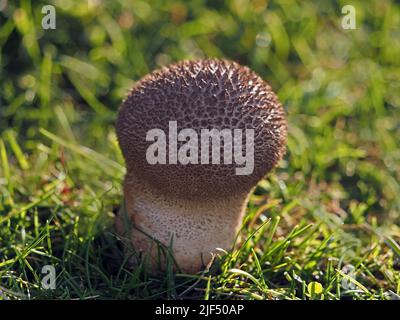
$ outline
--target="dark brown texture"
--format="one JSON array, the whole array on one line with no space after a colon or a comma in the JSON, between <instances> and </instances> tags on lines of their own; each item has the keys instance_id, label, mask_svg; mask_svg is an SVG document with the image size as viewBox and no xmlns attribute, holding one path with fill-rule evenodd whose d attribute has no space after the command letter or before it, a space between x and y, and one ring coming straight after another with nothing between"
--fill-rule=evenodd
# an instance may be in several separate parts
<instances>
[{"instance_id":1,"label":"dark brown texture","mask_svg":"<svg viewBox=\"0 0 400 320\"><path fill-rule=\"evenodd\" d=\"M276 96L269 85L250 69L234 62L223 60L210 59L206 60L183 61L153 72L137 83L122 104L117 121L117 134L122 151L125 158L128 171L145 180L162 192L180 198L212 198L248 192L267 173L275 166L284 153L286 138L286 123L284 111ZM176 165L149 165L146 159L146 151L151 142L146 141L146 132L157 127L168 133L168 121L177 121L178 129L192 128L200 135L200 129L255 129L254 168L253 174L241 176L235 174L236 164L206 165L202 164Z\"/></svg>"}]
</instances>

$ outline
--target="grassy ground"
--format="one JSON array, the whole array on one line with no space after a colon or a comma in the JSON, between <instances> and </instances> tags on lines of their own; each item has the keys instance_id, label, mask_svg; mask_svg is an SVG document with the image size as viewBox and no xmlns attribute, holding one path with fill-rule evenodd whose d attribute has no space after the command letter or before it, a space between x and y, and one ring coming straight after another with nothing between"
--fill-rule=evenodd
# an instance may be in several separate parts
<instances>
[{"instance_id":1,"label":"grassy ground","mask_svg":"<svg viewBox=\"0 0 400 320\"><path fill-rule=\"evenodd\" d=\"M188 4L184 1L105 1L27 1L0 1L0 269L0 299L81 298L132 298L357 299L400 299L400 285L400 5L394 1L384 0L352 2L357 11L357 30L341 29L341 7L349 2L277 0L193 1ZM170 270L158 277L147 274L144 268L128 269L122 257L121 246L113 231L113 217L121 202L121 182L124 174L123 161L115 138L114 121L118 107L127 89L138 79L154 68L185 58L210 56L230 58L253 68L275 88L288 113L289 123L288 152L277 170L260 183L248 206L247 216L238 239L241 247L223 256L219 272L208 272L194 276L174 273ZM57 30L41 29L42 5L51 3L57 7ZM41 290L42 270L43 265L53 265L57 272L56 290Z\"/></svg>"}]
</instances>

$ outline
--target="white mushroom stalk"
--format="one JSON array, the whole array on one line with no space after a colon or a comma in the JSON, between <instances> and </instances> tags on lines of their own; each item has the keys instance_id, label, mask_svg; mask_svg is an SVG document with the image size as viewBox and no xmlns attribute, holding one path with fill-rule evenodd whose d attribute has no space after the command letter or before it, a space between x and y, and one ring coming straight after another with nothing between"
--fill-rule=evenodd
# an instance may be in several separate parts
<instances>
[{"instance_id":1,"label":"white mushroom stalk","mask_svg":"<svg viewBox=\"0 0 400 320\"><path fill-rule=\"evenodd\" d=\"M120 108L117 123L117 133L121 149L126 161L127 171L124 184L125 210L126 216L117 216L117 232L128 239L135 250L148 256L152 270L165 267L165 260L161 259L156 241L166 247L171 247L176 264L183 272L194 273L203 269L218 248L229 250L241 225L248 198L256 184L274 167L284 154L287 130L284 110L270 86L251 70L231 61L211 59L181 62L153 72L138 82L130 92Z\"/></svg>"}]
</instances>

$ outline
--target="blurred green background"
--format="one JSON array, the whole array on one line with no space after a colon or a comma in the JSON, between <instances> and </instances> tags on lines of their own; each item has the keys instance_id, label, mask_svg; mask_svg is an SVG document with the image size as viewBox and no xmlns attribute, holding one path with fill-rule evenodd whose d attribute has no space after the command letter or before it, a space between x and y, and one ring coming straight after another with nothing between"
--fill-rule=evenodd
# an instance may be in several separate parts
<instances>
[{"instance_id":1,"label":"blurred green background","mask_svg":"<svg viewBox=\"0 0 400 320\"><path fill-rule=\"evenodd\" d=\"M400 6L397 1L299 1L295 0L169 1L82 0L14 1L0 0L0 235L0 267L22 270L13 248L36 239L40 233L40 222L50 216L57 222L50 229L53 251L57 248L57 235L65 239L76 231L76 236L94 237L112 224L112 216L120 202L123 162L115 136L114 123L121 100L135 81L154 69L184 59L210 57L229 58L252 68L275 89L288 114L289 126L288 152L275 173L262 182L249 207L250 217L265 197L273 201L265 217L282 217L282 235L296 224L315 223L322 240L333 232L342 243L330 253L342 260L344 252L358 258L373 243L382 245L379 262L373 260L375 270L380 270L380 263L392 272L389 280L383 275L384 285L400 292L400 278L395 268L400 252L400 177ZM344 30L341 26L342 6L352 4L356 10L356 30ZM42 6L52 4L56 9L56 30L42 30ZM299 257L298 263L306 269L309 262ZM253 244L257 251L263 252L263 245ZM30 217L37 214L38 222Z\"/></svg>"}]
</instances>

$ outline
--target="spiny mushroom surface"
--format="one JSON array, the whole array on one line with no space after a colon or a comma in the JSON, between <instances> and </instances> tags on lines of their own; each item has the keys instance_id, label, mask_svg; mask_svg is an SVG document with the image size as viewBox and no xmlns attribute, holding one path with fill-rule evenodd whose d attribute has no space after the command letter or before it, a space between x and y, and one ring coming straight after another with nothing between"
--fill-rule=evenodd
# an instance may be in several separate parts
<instances>
[{"instance_id":1,"label":"spiny mushroom surface","mask_svg":"<svg viewBox=\"0 0 400 320\"><path fill-rule=\"evenodd\" d=\"M200 271L209 261L216 248L230 249L235 236L240 227L249 194L259 181L274 167L284 154L287 130L284 110L270 86L251 70L232 61L210 59L179 62L151 73L135 84L120 108L116 126L119 143L126 162L127 172L124 184L124 193L127 219L117 217L117 231L130 239L134 248L149 255L152 268L156 268L158 251L151 237L168 246L172 243L174 258L181 270L190 273ZM178 163L150 164L145 155L151 142L145 140L149 131L156 128L168 133L171 121L176 121L177 131L189 128L200 134L202 129L254 130L254 142L253 147L254 167L250 174L237 175L237 163L184 164ZM179 149L187 141L178 141L175 147ZM128 235L126 231L126 219L130 225ZM224 143L220 147L223 155Z\"/></svg>"}]
</instances>

